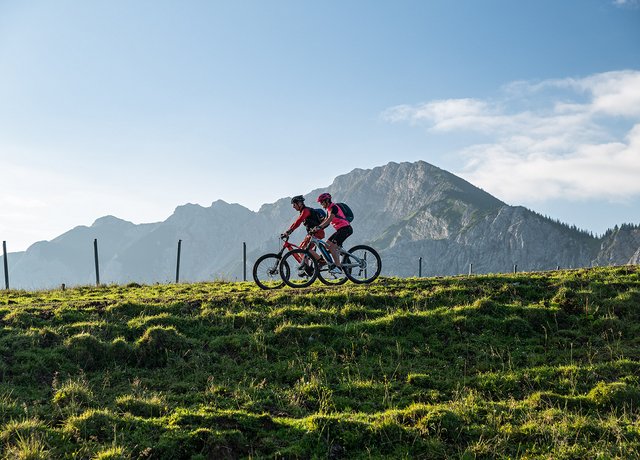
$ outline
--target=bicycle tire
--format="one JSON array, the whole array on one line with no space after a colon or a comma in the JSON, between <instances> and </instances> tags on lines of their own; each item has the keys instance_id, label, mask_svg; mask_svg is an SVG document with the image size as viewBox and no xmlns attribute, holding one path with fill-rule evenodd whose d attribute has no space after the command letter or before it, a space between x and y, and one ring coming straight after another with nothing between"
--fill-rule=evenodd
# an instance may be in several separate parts
<instances>
[{"instance_id":1,"label":"bicycle tire","mask_svg":"<svg viewBox=\"0 0 640 460\"><path fill-rule=\"evenodd\" d=\"M322 264L318 263L318 279L324 284L330 286L337 286L345 283L349 280L343 272L337 276L329 273L329 269L334 266L333 261L329 258L330 263L321 265Z\"/></svg>"},{"instance_id":2,"label":"bicycle tire","mask_svg":"<svg viewBox=\"0 0 640 460\"><path fill-rule=\"evenodd\" d=\"M353 282L357 284L368 284L374 281L379 275L381 271L382 265L381 259L377 251L370 247L365 245L356 245L347 252L359 258L359 259L366 260L366 265L364 266L349 268L345 267L344 270L346 277ZM343 263L345 266L351 263L350 255L345 255L343 259Z\"/></svg>"},{"instance_id":3,"label":"bicycle tire","mask_svg":"<svg viewBox=\"0 0 640 460\"><path fill-rule=\"evenodd\" d=\"M282 259L280 267L280 274L284 283L293 288L302 288L310 286L316 279L318 275L318 269L316 260L311 255L308 250L300 249L293 249L285 254ZM301 264L296 257L297 256L307 264L309 272L301 276L300 273ZM285 270L289 271L286 274Z\"/></svg>"},{"instance_id":4,"label":"bicycle tire","mask_svg":"<svg viewBox=\"0 0 640 460\"><path fill-rule=\"evenodd\" d=\"M318 266L318 279L324 284L330 286L336 286L341 285L347 282L349 278L348 278L344 272L343 272L341 277L337 277L333 275L328 272L328 267L326 265L322 267Z\"/></svg>"},{"instance_id":5,"label":"bicycle tire","mask_svg":"<svg viewBox=\"0 0 640 460\"><path fill-rule=\"evenodd\" d=\"M259 287L264 290L277 289L285 285L280 273L281 259L276 253L269 253L258 258L254 264L252 273L254 280ZM288 275L289 268L287 265L286 270Z\"/></svg>"}]
</instances>

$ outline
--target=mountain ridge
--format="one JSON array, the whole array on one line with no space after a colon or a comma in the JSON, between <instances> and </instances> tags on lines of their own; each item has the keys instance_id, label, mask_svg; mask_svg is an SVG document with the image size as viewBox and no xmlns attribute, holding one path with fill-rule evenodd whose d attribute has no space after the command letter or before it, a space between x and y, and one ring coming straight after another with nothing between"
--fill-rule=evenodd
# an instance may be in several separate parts
<instances>
[{"instance_id":1,"label":"mountain ridge","mask_svg":"<svg viewBox=\"0 0 640 460\"><path fill-rule=\"evenodd\" d=\"M618 228L599 238L520 206L511 206L461 178L423 161L391 163L370 169L355 169L349 173L337 176L329 187L313 190L304 195L312 207L319 192L329 191L339 201L347 202L355 212L354 234L348 241L347 246L363 243L374 245L383 258L383 275L416 276L419 256L423 261L423 276L453 275L467 272L472 264L475 273L506 272L516 265L522 270L540 270L637 261L640 257L640 231L631 226ZM208 207L190 203L178 206L166 220L154 223L135 224L113 216L100 217L90 227L78 226L49 241L36 243L19 255L9 257L12 286L32 289L77 284L92 284L95 280L92 241L99 239L101 282L167 282L175 280L176 242L182 240L180 279L186 281L241 278L243 272L242 257L243 243L247 246L249 272L254 260L264 252L277 252L280 243L277 237L297 217L287 196L253 211L239 204L216 200ZM299 228L293 239L302 240L302 232Z\"/></svg>"}]
</instances>

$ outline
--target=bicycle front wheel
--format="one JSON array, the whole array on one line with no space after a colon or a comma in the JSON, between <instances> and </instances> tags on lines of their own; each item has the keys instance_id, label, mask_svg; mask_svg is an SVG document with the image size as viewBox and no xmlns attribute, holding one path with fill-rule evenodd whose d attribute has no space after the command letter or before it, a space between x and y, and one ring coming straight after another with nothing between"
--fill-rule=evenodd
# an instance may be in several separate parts
<instances>
[{"instance_id":1,"label":"bicycle front wheel","mask_svg":"<svg viewBox=\"0 0 640 460\"><path fill-rule=\"evenodd\" d=\"M382 265L380 256L375 249L365 245L359 245L350 249L347 255L344 256L342 264L344 273L348 279L357 284L365 284L373 282L380 274Z\"/></svg>"},{"instance_id":2,"label":"bicycle front wheel","mask_svg":"<svg viewBox=\"0 0 640 460\"><path fill-rule=\"evenodd\" d=\"M282 279L288 286L295 288L301 288L310 286L316 279L318 275L318 270L316 261L307 250L301 249L293 249L286 254L281 261L280 272Z\"/></svg>"},{"instance_id":3,"label":"bicycle front wheel","mask_svg":"<svg viewBox=\"0 0 640 460\"><path fill-rule=\"evenodd\" d=\"M341 285L345 283L348 279L345 274L344 271L339 273L331 274L328 263L322 265L318 264L318 278L323 284L331 286Z\"/></svg>"},{"instance_id":4,"label":"bicycle front wheel","mask_svg":"<svg viewBox=\"0 0 640 460\"><path fill-rule=\"evenodd\" d=\"M284 282L280 274L280 257L276 254L270 253L262 256L256 261L253 267L253 279L260 288L264 290L281 288L284 284ZM287 266L285 270L288 276L289 270Z\"/></svg>"}]
</instances>

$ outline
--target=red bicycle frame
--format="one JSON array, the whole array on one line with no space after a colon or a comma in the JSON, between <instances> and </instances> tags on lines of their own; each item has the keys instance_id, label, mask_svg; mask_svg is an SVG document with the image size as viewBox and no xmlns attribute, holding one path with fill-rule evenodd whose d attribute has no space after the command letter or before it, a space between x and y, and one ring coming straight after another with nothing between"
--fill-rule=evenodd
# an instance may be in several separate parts
<instances>
[{"instance_id":1,"label":"red bicycle frame","mask_svg":"<svg viewBox=\"0 0 640 460\"><path fill-rule=\"evenodd\" d=\"M283 246L277 256L281 257L285 250L290 251L293 249L301 249L306 250L313 254L313 250L316 244L310 244L307 248L303 248L298 245L289 242L289 236L280 237L283 239ZM296 253L294 253L293 256L297 261L298 263L302 263L303 257Z\"/></svg>"}]
</instances>

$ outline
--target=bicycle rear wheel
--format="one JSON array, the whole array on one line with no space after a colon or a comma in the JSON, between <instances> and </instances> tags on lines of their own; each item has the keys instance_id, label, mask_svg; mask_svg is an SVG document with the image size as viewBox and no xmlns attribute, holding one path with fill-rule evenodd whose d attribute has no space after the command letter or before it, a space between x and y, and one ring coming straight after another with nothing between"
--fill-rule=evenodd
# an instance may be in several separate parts
<instances>
[{"instance_id":1,"label":"bicycle rear wheel","mask_svg":"<svg viewBox=\"0 0 640 460\"><path fill-rule=\"evenodd\" d=\"M280 288L285 284L280 274L281 262L280 257L276 254L270 253L262 256L256 261L253 267L253 279L260 288L266 290ZM284 269L288 277L289 269L287 265Z\"/></svg>"},{"instance_id":2,"label":"bicycle rear wheel","mask_svg":"<svg viewBox=\"0 0 640 460\"><path fill-rule=\"evenodd\" d=\"M344 273L348 279L357 284L365 284L373 282L380 274L382 265L380 255L372 248L365 245L358 245L350 249L347 255L344 256L342 264Z\"/></svg>"},{"instance_id":3,"label":"bicycle rear wheel","mask_svg":"<svg viewBox=\"0 0 640 460\"><path fill-rule=\"evenodd\" d=\"M284 283L291 287L296 288L308 287L315 281L318 275L318 269L316 261L307 250L301 249L293 249L286 254L283 258L280 267L280 274Z\"/></svg>"}]
</instances>

